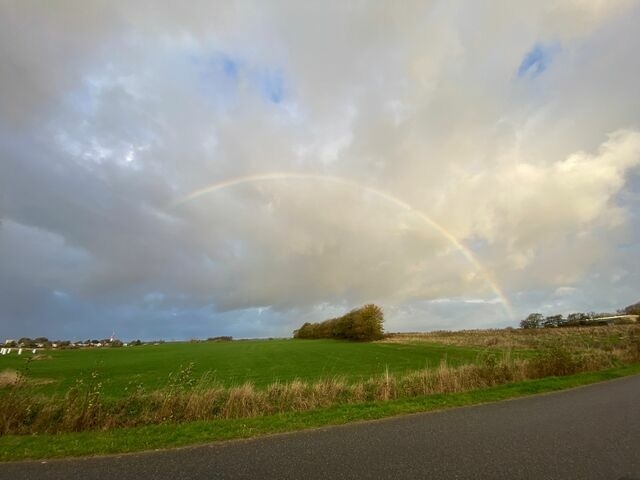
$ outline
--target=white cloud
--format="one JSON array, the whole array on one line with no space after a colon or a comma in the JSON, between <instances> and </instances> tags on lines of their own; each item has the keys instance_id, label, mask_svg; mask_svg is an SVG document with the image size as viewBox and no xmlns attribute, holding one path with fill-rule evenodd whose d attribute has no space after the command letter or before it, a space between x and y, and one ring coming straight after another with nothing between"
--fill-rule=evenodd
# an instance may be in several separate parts
<instances>
[{"instance_id":1,"label":"white cloud","mask_svg":"<svg viewBox=\"0 0 640 480\"><path fill-rule=\"evenodd\" d=\"M473 264L442 234L396 204L354 188L311 181L277 181L240 185L174 208L174 201L195 189L235 177L285 171L339 176L391 194L432 218L471 249L506 292L546 292L514 297L518 312L568 286L593 281L612 289L607 298L621 297L623 287L589 277L596 268L616 272L625 264L616 253L621 242L637 245L636 204L620 201L640 160L640 98L637 93L640 6L634 1L521 2L497 5L455 2L403 2L402 9L390 4L270 2L209 2L160 6L144 2L67 2L51 6L22 2L0 5L0 205L2 214L29 239L32 230L55 239L58 250L34 245L34 256L48 265L56 251L82 251L88 257L74 267L79 283L62 274L54 278L15 263L27 285L72 293L73 300L96 306L97 316L140 315L142 325L160 332L178 328L172 317L217 318L221 325L242 318L243 332L265 329L266 318L284 333L302 317L312 318L369 300L384 303L394 329L420 324L420 315L434 315L433 325L469 325L467 308L478 308L474 324L505 322L493 290ZM554 45L553 54L536 75L517 76L518 67L536 45ZM214 309L245 312L216 314ZM262 312L260 323L248 318ZM21 247L15 258L28 257Z\"/></svg>"}]
</instances>

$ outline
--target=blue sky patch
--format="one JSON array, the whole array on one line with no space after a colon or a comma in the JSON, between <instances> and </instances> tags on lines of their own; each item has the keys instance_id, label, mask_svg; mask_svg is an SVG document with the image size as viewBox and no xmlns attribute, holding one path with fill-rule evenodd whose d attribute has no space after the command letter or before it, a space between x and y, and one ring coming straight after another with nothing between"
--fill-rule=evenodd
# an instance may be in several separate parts
<instances>
[{"instance_id":1,"label":"blue sky patch","mask_svg":"<svg viewBox=\"0 0 640 480\"><path fill-rule=\"evenodd\" d=\"M238 79L238 62L232 58L227 56L223 56L221 62L223 71L226 76L231 79L235 81Z\"/></svg>"},{"instance_id":2,"label":"blue sky patch","mask_svg":"<svg viewBox=\"0 0 640 480\"><path fill-rule=\"evenodd\" d=\"M547 45L536 43L531 50L526 53L517 71L518 77L530 76L534 77L544 72L551 62L555 54L559 49L557 45Z\"/></svg>"},{"instance_id":3,"label":"blue sky patch","mask_svg":"<svg viewBox=\"0 0 640 480\"><path fill-rule=\"evenodd\" d=\"M266 98L272 102L277 104L283 101L285 94L284 81L282 73L280 70L267 70L258 75L258 82L262 91Z\"/></svg>"},{"instance_id":4,"label":"blue sky patch","mask_svg":"<svg viewBox=\"0 0 640 480\"><path fill-rule=\"evenodd\" d=\"M248 80L249 85L266 100L275 104L279 104L285 99L286 93L284 74L280 68L267 66L263 67L248 64L240 58L219 52L205 57L194 55L189 59L197 68L204 92L220 96L221 92L223 97L229 98L235 95L235 88L243 79Z\"/></svg>"}]
</instances>

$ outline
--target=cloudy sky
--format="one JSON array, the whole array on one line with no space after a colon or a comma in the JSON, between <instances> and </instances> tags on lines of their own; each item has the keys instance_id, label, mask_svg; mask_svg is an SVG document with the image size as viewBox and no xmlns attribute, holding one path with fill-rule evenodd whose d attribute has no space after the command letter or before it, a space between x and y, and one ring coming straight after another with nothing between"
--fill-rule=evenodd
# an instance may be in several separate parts
<instances>
[{"instance_id":1,"label":"cloudy sky","mask_svg":"<svg viewBox=\"0 0 640 480\"><path fill-rule=\"evenodd\" d=\"M530 312L555 313L617 309L640 299L640 1L592 0L487 2L431 1L218 1L70 1L0 0L0 337L102 338L107 336L178 339L224 335L239 337L287 336L302 322L323 320L369 301L384 307L387 331L498 327L515 324Z\"/></svg>"}]
</instances>

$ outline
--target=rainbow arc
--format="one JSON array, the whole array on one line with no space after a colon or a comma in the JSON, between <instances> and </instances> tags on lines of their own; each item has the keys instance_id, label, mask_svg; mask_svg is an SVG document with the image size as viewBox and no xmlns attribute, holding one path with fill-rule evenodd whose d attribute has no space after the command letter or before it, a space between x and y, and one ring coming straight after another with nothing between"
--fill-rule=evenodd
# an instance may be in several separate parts
<instances>
[{"instance_id":1,"label":"rainbow arc","mask_svg":"<svg viewBox=\"0 0 640 480\"><path fill-rule=\"evenodd\" d=\"M417 216L425 224L447 239L473 267L500 301L507 316L512 320L513 316L512 307L506 295L497 283L471 250L467 247L454 235L448 230L419 209L415 208L401 199L387 192L341 177L317 174L281 172L267 173L233 178L215 183L193 191L172 204L176 206L214 192L244 184L256 183L275 180L297 180L318 181L346 186L371 194Z\"/></svg>"}]
</instances>

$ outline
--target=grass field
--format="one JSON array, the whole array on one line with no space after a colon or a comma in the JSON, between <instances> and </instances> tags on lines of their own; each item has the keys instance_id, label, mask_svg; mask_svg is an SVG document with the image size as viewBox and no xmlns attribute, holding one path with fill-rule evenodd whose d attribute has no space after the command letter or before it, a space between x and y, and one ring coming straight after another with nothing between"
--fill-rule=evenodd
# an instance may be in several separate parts
<instances>
[{"instance_id":1,"label":"grass field","mask_svg":"<svg viewBox=\"0 0 640 480\"><path fill-rule=\"evenodd\" d=\"M0 357L0 376L5 372L4 383L0 382L0 445L1 459L12 459L128 451L249 436L482 402L569 387L640 372L640 325L572 329L496 330L390 335L382 342L360 343L332 340L261 340L228 342L172 343L121 348L48 351L31 361L31 353ZM11 371L24 373L14 381L6 381Z\"/></svg>"},{"instance_id":2,"label":"grass field","mask_svg":"<svg viewBox=\"0 0 640 480\"><path fill-rule=\"evenodd\" d=\"M400 344L363 343L329 340L250 340L227 342L171 343L131 347L49 351L44 355L45 359L30 361L31 353L0 356L0 371L11 369L24 373L29 380L33 380L29 388L35 392L45 394L63 394L79 379L87 380L92 373L97 372L103 385L103 395L114 397L126 395L128 391L141 385L147 390L155 390L165 386L169 380L169 375L192 363L194 378L207 373L224 386L238 385L249 381L259 388L277 382L288 383L295 379L310 382L337 376L343 377L348 381L356 381L388 371L393 374L435 367L445 358L451 366L475 362L480 351L478 347L442 345L430 343Z\"/></svg>"}]
</instances>

